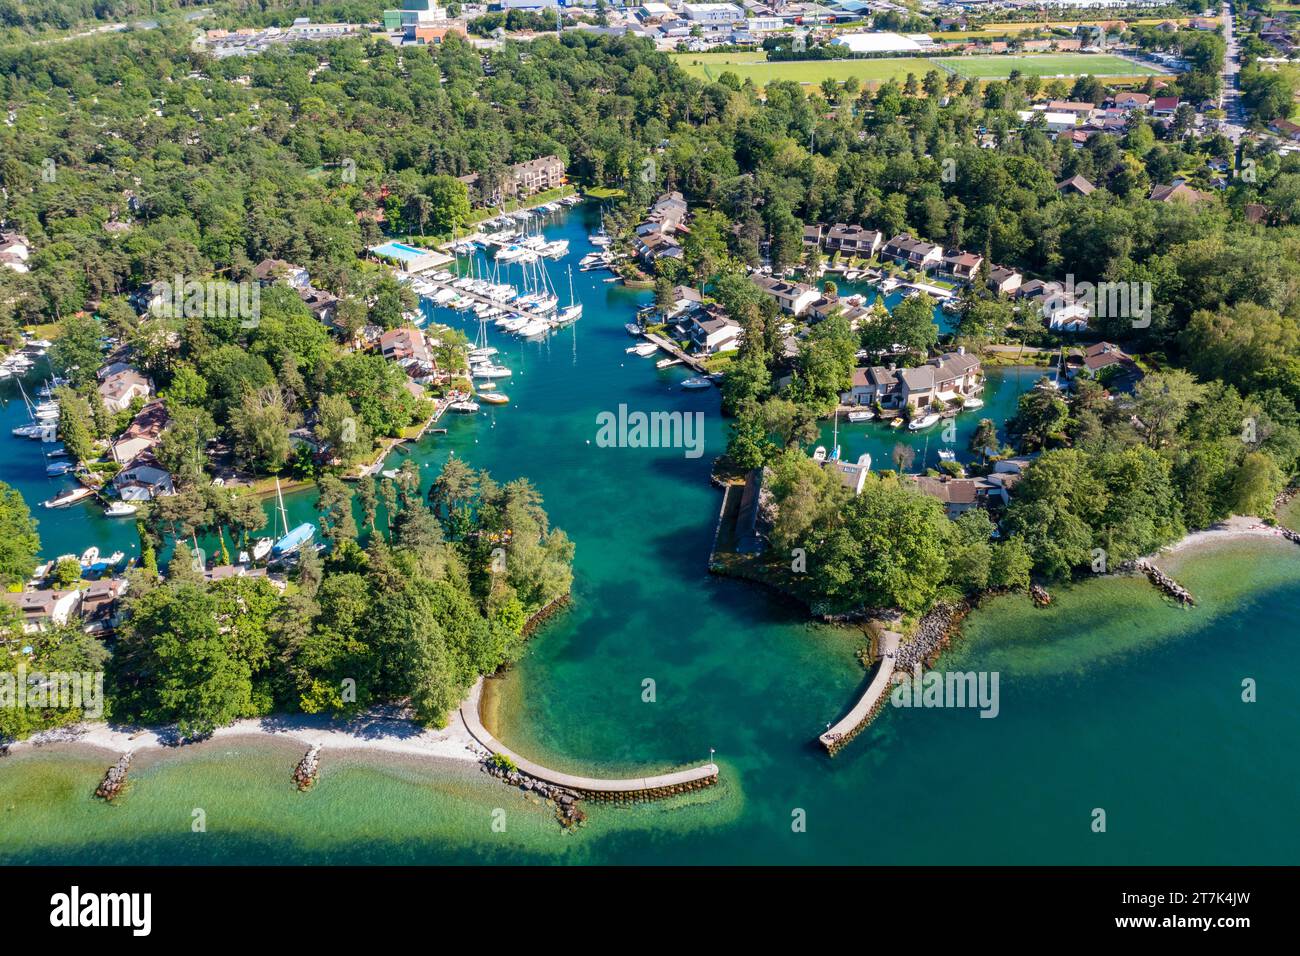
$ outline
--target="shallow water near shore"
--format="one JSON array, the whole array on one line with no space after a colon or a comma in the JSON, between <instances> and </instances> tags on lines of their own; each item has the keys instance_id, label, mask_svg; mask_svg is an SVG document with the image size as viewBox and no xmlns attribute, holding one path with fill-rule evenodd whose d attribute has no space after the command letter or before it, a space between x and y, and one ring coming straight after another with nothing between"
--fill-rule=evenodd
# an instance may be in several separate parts
<instances>
[{"instance_id":1,"label":"shallow water near shore","mask_svg":"<svg viewBox=\"0 0 1300 956\"><path fill-rule=\"evenodd\" d=\"M326 748L318 786L302 795L289 782L302 745L244 738L137 756L128 793L112 807L91 797L112 756L64 748L25 752L0 760L0 862L435 863L1293 863L1300 857L1299 786L1290 749L1300 733L1300 653L1292 636L1300 598L1300 548L1267 540L1180 551L1161 562L1199 598L1197 608L1175 607L1141 579L1107 578L1055 591L1053 607L1037 611L1023 595L995 599L976 612L940 669L1000 672L1000 715L982 720L974 710L887 709L832 761L815 744L816 736L850 707L868 678L853 654L864 638L854 629L810 625L801 610L755 586L706 573L720 493L708 483L710 462L726 443L716 392L680 389L689 372L624 354L632 309L649 297L574 271L586 312L576 326L542 342L521 343L489 332L515 376L502 385L513 404L468 418L443 419L449 434L430 436L410 450L428 480L452 453L504 480L527 475L542 492L549 514L577 543L573 605L539 632L518 665L488 685L484 722L514 751L559 769L615 776L719 761L721 785L680 799L626 808L585 804L590 820L575 834L561 831L551 810L462 763ZM703 413L706 453L692 460L679 449L597 448L595 416L624 402L631 409ZM979 417L1004 418L1041 371L993 368L984 411L960 416L958 450ZM926 436L840 422L839 440L849 460L866 450L879 470L897 442L926 452ZM89 534L70 511L48 514L47 554L72 549ZM581 209L546 232L572 241L572 260L588 251ZM312 517L310 494L290 496L291 522ZM1258 703L1240 702L1244 678L1258 681ZM1090 831L1094 808L1107 810L1107 833ZM206 833L191 832L195 808L205 810ZM937 427L928 437L930 465L940 445Z\"/></svg>"}]
</instances>

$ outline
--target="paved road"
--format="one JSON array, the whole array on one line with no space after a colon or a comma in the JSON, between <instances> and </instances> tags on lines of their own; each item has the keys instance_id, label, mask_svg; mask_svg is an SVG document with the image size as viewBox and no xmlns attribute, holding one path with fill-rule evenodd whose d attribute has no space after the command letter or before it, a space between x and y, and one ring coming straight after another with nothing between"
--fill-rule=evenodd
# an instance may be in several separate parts
<instances>
[{"instance_id":1,"label":"paved road","mask_svg":"<svg viewBox=\"0 0 1300 956\"><path fill-rule=\"evenodd\" d=\"M1246 113L1241 101L1238 79L1240 70L1240 53L1234 30L1233 10L1229 2L1223 0L1221 16L1226 47L1222 77L1223 86L1222 103L1226 118L1224 132L1234 143L1238 141L1243 133L1247 118Z\"/></svg>"}]
</instances>

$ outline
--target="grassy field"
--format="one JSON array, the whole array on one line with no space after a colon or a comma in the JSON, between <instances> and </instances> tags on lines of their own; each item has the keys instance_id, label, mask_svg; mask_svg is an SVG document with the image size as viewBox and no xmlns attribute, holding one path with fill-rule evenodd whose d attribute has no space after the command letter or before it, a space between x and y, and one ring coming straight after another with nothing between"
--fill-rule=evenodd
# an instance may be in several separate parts
<instances>
[{"instance_id":1,"label":"grassy field","mask_svg":"<svg viewBox=\"0 0 1300 956\"><path fill-rule=\"evenodd\" d=\"M1041 54L1037 55L996 55L934 58L930 61L949 71L956 72L963 76L984 79L1006 78L1016 68L1023 74L1044 77L1088 75L1130 77L1157 74L1158 70L1126 58L1107 54Z\"/></svg>"},{"instance_id":2,"label":"grassy field","mask_svg":"<svg viewBox=\"0 0 1300 956\"><path fill-rule=\"evenodd\" d=\"M760 87L769 82L783 80L815 85L827 78L842 82L853 76L863 82L883 82L893 79L903 81L910 72L922 76L932 68L980 79L1004 78L1015 68L1023 73L1049 77L1087 74L1116 77L1139 77L1158 71L1118 56L1085 54L1000 55L938 58L931 59L912 57L849 60L768 62L763 52L721 53L675 53L678 64L689 73L702 79L715 80L725 71L733 72L743 82L748 79Z\"/></svg>"}]
</instances>

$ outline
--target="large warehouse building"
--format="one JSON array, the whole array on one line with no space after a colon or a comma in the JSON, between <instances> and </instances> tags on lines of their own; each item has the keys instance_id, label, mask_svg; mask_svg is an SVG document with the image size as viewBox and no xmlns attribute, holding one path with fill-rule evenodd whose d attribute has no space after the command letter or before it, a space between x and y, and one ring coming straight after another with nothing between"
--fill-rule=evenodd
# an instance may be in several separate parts
<instances>
[{"instance_id":1,"label":"large warehouse building","mask_svg":"<svg viewBox=\"0 0 1300 956\"><path fill-rule=\"evenodd\" d=\"M845 34L837 37L832 41L833 45L842 46L854 54L918 52L933 45L928 36L906 36L890 32L861 33Z\"/></svg>"}]
</instances>

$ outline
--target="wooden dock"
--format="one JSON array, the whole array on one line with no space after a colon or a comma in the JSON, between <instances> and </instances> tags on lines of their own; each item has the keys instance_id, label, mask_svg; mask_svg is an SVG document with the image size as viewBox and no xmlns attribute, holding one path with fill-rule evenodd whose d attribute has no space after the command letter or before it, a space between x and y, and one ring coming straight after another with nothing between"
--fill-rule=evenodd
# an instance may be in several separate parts
<instances>
[{"instance_id":1,"label":"wooden dock","mask_svg":"<svg viewBox=\"0 0 1300 956\"><path fill-rule=\"evenodd\" d=\"M675 344L659 335L650 332L642 331L641 335L667 353L692 369L702 374L707 374L707 369L703 362L685 352Z\"/></svg>"},{"instance_id":2,"label":"wooden dock","mask_svg":"<svg viewBox=\"0 0 1300 956\"><path fill-rule=\"evenodd\" d=\"M550 322L546 317L534 311L524 309L507 302L498 301L471 290L459 288L448 282L426 278L422 280L439 289L448 289L463 298L467 298L475 302L489 306L511 314L517 318L540 319ZM479 316L470 310L465 310L475 322L479 320ZM495 315L493 321L500 317Z\"/></svg>"}]
</instances>

